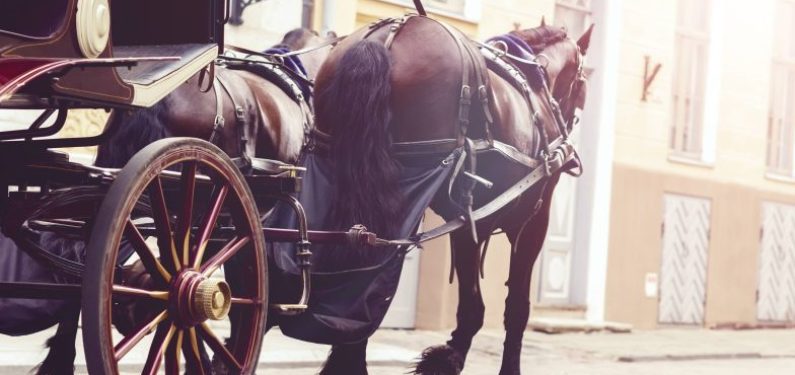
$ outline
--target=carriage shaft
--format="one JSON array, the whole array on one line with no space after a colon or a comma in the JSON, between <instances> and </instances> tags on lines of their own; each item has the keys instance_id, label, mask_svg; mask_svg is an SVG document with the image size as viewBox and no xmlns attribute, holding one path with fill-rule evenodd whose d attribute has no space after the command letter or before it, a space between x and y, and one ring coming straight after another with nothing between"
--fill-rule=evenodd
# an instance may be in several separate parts
<instances>
[{"instance_id":1,"label":"carriage shaft","mask_svg":"<svg viewBox=\"0 0 795 375\"><path fill-rule=\"evenodd\" d=\"M14 282L0 282L0 298L44 299L73 299L80 298L81 294L81 285L77 284L30 283Z\"/></svg>"}]
</instances>

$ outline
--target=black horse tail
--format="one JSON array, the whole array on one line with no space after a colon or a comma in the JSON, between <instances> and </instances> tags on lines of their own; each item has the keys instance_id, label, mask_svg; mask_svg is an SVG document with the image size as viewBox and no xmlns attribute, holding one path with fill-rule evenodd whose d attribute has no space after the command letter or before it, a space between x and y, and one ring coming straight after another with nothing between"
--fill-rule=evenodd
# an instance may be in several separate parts
<instances>
[{"instance_id":1,"label":"black horse tail","mask_svg":"<svg viewBox=\"0 0 795 375\"><path fill-rule=\"evenodd\" d=\"M343 228L355 224L363 224L369 229L384 236L393 235L402 216L402 197L396 186L401 167L392 156L389 126L391 121L390 100L391 87L390 80L391 63L387 49L381 43L365 40L356 44L343 55L336 71L331 78L329 84L316 92L315 103L317 124L320 129L326 129L331 135L331 155L334 163L336 186L331 217Z\"/></svg>"},{"instance_id":2,"label":"black horse tail","mask_svg":"<svg viewBox=\"0 0 795 375\"><path fill-rule=\"evenodd\" d=\"M99 167L112 168L121 168L131 159L133 155L152 142L171 136L166 126L165 116L169 111L168 97L151 107L134 110L114 110L106 126L106 131L112 135L98 146L95 165Z\"/></svg>"}]
</instances>

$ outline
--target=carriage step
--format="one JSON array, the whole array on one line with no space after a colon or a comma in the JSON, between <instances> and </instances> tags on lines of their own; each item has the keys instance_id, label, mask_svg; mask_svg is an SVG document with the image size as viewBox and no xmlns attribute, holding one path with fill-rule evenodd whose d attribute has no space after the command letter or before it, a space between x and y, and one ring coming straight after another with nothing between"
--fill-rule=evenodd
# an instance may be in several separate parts
<instances>
[{"instance_id":1,"label":"carriage step","mask_svg":"<svg viewBox=\"0 0 795 375\"><path fill-rule=\"evenodd\" d=\"M297 315L302 313L307 310L308 306L304 304L271 304L270 306L271 310L281 315Z\"/></svg>"}]
</instances>

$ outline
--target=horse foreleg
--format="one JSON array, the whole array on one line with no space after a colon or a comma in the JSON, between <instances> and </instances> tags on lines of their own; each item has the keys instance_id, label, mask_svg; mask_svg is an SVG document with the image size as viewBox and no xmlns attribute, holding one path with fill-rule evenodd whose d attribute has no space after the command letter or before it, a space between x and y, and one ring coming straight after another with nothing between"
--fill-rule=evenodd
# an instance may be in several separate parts
<instances>
[{"instance_id":1,"label":"horse foreleg","mask_svg":"<svg viewBox=\"0 0 795 375\"><path fill-rule=\"evenodd\" d=\"M333 345L331 349L328 357L319 375L367 375L366 352L367 340L358 343L350 344Z\"/></svg>"},{"instance_id":2,"label":"horse foreleg","mask_svg":"<svg viewBox=\"0 0 795 375\"><path fill-rule=\"evenodd\" d=\"M530 284L533 265L542 248L548 226L551 194L545 194L542 206L532 219L521 227L504 228L514 250L511 255L509 277L507 284L508 288L504 316L504 324L506 332L500 375L520 375L520 364L523 334L527 326L530 310ZM516 210L516 215L520 215L527 210ZM511 220L507 222L521 222L522 220Z\"/></svg>"},{"instance_id":3,"label":"horse foreleg","mask_svg":"<svg viewBox=\"0 0 795 375\"><path fill-rule=\"evenodd\" d=\"M37 375L44 375L57 374L61 375L74 373L74 363L76 355L75 344L77 332L80 309L80 303L79 302L69 302L65 308L63 317L60 321L55 335L46 341L49 348L48 354L44 361L34 370Z\"/></svg>"}]
</instances>

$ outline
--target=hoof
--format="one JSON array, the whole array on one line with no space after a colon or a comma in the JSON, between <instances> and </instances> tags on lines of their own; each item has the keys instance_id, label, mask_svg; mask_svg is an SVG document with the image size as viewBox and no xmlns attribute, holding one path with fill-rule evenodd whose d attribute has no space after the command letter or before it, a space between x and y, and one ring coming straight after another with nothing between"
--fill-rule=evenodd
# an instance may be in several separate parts
<instances>
[{"instance_id":1,"label":"hoof","mask_svg":"<svg viewBox=\"0 0 795 375\"><path fill-rule=\"evenodd\" d=\"M418 375L456 375L460 374L463 368L464 361L460 354L453 348L447 345L441 345L428 348L424 350L412 373Z\"/></svg>"}]
</instances>

